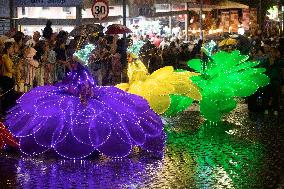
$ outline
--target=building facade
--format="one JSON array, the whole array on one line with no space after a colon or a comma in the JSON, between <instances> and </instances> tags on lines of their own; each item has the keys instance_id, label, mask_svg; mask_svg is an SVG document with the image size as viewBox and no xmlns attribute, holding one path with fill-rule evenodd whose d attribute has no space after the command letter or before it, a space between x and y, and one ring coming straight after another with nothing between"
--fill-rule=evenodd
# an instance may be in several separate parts
<instances>
[{"instance_id":1,"label":"building facade","mask_svg":"<svg viewBox=\"0 0 284 189\"><path fill-rule=\"evenodd\" d=\"M101 22L94 18L91 12L90 8L84 10L83 0L14 0L14 8L16 13L18 29L24 32L25 34L30 35L35 31L42 31L46 24L47 20L51 20L54 32L58 32L61 30L70 31L77 25L91 23L96 23ZM119 20L122 16L121 17L122 10L122 6L110 6L110 13L108 19L103 22L113 22Z\"/></svg>"},{"instance_id":2,"label":"building facade","mask_svg":"<svg viewBox=\"0 0 284 189\"><path fill-rule=\"evenodd\" d=\"M81 0L15 0L13 5L16 13L18 29L22 31L26 34L31 34L35 31L41 31L45 27L47 20L52 20L53 28L55 32L62 30L70 31L75 25L80 23L81 18L82 2Z\"/></svg>"},{"instance_id":3,"label":"building facade","mask_svg":"<svg viewBox=\"0 0 284 189\"><path fill-rule=\"evenodd\" d=\"M0 0L0 35L2 35L9 31L11 27L11 22L10 17L11 19L10 10L10 5L9 0Z\"/></svg>"}]
</instances>

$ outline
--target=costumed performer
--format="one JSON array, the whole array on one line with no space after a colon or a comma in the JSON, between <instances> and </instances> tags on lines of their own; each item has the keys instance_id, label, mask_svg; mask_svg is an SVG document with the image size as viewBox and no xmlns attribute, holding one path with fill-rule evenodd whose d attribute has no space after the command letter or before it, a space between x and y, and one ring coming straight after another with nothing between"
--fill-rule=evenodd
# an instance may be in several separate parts
<instances>
[{"instance_id":1,"label":"costumed performer","mask_svg":"<svg viewBox=\"0 0 284 189\"><path fill-rule=\"evenodd\" d=\"M72 159L78 159L86 157L96 151L110 157L118 158L126 156L131 153L133 146L138 146L155 154L162 155L164 144L164 138L163 125L160 118L149 106L146 100L139 96L127 93L115 87L102 87L98 86L87 69L78 62L76 69L69 73L67 77L60 83L53 86L44 86L35 88L25 94L17 101L17 105L11 109L7 117L6 122L10 131L21 140L19 142L21 151L28 155L36 155L52 149L61 156Z\"/></svg>"},{"instance_id":2,"label":"costumed performer","mask_svg":"<svg viewBox=\"0 0 284 189\"><path fill-rule=\"evenodd\" d=\"M188 66L198 72L201 75L191 78L194 83L199 87L202 94L202 99L199 104L201 113L207 120L215 122L220 121L223 115L235 109L237 105L236 97L246 97L251 95L256 92L258 88L266 86L269 82L269 77L264 73L265 69L257 67L260 62L249 61L249 56L240 54L237 50L230 53L222 51L212 54L205 52L210 59L206 62L199 59L193 59L188 62Z\"/></svg>"},{"instance_id":3,"label":"costumed performer","mask_svg":"<svg viewBox=\"0 0 284 189\"><path fill-rule=\"evenodd\" d=\"M167 111L170 107L172 102L176 108L175 112L186 109L190 105L192 101L191 99L197 100L201 100L201 94L198 88L195 84L191 82L190 77L200 75L197 73L187 71L181 72L174 71L174 68L170 66L167 66L158 70L154 72L150 75L147 69L143 63L134 54L130 53L128 55L128 67L127 74L129 79L129 83L122 83L115 86L129 93L138 95L143 97L149 102L150 106L156 113L161 114L167 113ZM178 101L174 100L178 99Z\"/></svg>"}]
</instances>

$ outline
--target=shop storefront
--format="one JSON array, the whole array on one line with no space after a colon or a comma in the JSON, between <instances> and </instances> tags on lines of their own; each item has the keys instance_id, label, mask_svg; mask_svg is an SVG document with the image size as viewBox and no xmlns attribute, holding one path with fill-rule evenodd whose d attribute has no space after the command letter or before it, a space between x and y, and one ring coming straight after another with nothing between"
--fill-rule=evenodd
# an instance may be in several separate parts
<instances>
[{"instance_id":1,"label":"shop storefront","mask_svg":"<svg viewBox=\"0 0 284 189\"><path fill-rule=\"evenodd\" d=\"M104 26L114 23L122 23L122 17L123 7L120 1L110 1L109 14L108 18L102 21L96 20L91 13L92 0L14 0L14 4L18 28L26 34L30 35L35 31L40 31L44 29L47 20L52 20L54 33L62 30L71 31L76 25L88 23L97 23L101 22ZM176 30L186 33L186 28L193 33L199 30L199 18L200 6L196 0L181 1L167 1L167 3L162 0L129 0L127 7L127 24L136 34L155 33L162 33L161 30L169 34ZM229 11L229 14L224 14L227 12L220 11L219 14L221 22L220 25L222 31L234 31L238 29L239 18L236 11ZM212 16L208 12L215 8L220 9L230 9L230 7L223 5L216 6L205 0L206 4L204 4L202 17L206 26L205 30L215 30L220 28L211 28L210 25L215 25ZM85 2L89 2L87 8ZM235 3L233 7L236 7Z\"/></svg>"},{"instance_id":2,"label":"shop storefront","mask_svg":"<svg viewBox=\"0 0 284 189\"><path fill-rule=\"evenodd\" d=\"M16 10L16 14L18 19L17 22L18 28L26 34L30 35L35 31L41 31L45 27L47 20L52 20L54 32L57 32L61 30L71 31L76 24L80 22L81 16L82 1L80 0L20 0L14 0L14 6Z\"/></svg>"},{"instance_id":3,"label":"shop storefront","mask_svg":"<svg viewBox=\"0 0 284 189\"><path fill-rule=\"evenodd\" d=\"M31 35L35 31L42 31L46 24L47 20L51 20L54 32L58 32L61 30L70 31L77 25L81 24L94 23L100 22L94 18L91 12L90 8L84 10L83 0L14 0L14 5L16 13L18 29L22 31L26 34ZM103 20L109 24L115 22L119 22L122 14L122 6L115 6L110 6L110 14L107 20Z\"/></svg>"},{"instance_id":4,"label":"shop storefront","mask_svg":"<svg viewBox=\"0 0 284 189\"><path fill-rule=\"evenodd\" d=\"M57 31L64 30L69 31L73 28L76 23L76 7L18 7L17 9L18 19L19 17L18 24L20 30L27 34L30 34L35 31L42 31L45 26L47 18L53 20L53 26L54 32L59 32ZM55 17L56 14L56 19L54 19ZM65 20L63 23L63 19Z\"/></svg>"}]
</instances>

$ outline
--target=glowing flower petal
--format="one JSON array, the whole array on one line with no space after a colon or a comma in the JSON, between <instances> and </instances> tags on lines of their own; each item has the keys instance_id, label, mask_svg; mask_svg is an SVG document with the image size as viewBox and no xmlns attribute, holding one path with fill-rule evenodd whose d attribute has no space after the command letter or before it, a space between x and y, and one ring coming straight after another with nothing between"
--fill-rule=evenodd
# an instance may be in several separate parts
<instances>
[{"instance_id":1,"label":"glowing flower petal","mask_svg":"<svg viewBox=\"0 0 284 189\"><path fill-rule=\"evenodd\" d=\"M95 149L93 146L79 142L72 134L73 133L68 133L66 137L61 141L55 144L54 147L55 151L60 155L67 158L73 157L71 158L75 159L80 159L86 157L92 153L93 153Z\"/></svg>"},{"instance_id":2,"label":"glowing flower petal","mask_svg":"<svg viewBox=\"0 0 284 189\"><path fill-rule=\"evenodd\" d=\"M21 138L19 143L20 145L21 151L26 154L32 156L38 155L43 153L49 149L48 147L45 147L38 144L35 139L33 135L30 136Z\"/></svg>"},{"instance_id":3,"label":"glowing flower petal","mask_svg":"<svg viewBox=\"0 0 284 189\"><path fill-rule=\"evenodd\" d=\"M132 144L131 140L125 135L125 131L119 127L115 126L117 127L112 127L112 131L110 136L108 140L104 143L98 147L98 150L104 154L104 155L112 157L122 157L127 156L131 151L132 147L131 143Z\"/></svg>"}]
</instances>

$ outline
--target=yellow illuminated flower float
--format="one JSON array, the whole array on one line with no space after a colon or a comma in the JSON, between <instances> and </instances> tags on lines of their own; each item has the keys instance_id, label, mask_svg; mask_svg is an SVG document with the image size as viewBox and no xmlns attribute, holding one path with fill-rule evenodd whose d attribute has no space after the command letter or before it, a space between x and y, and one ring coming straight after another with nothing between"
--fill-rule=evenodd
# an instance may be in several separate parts
<instances>
[{"instance_id":1,"label":"yellow illuminated flower float","mask_svg":"<svg viewBox=\"0 0 284 189\"><path fill-rule=\"evenodd\" d=\"M197 73L186 71L179 72L174 70L174 68L170 66L167 66L158 70L154 72L150 75L147 69L143 63L133 54L129 52L128 57L128 69L127 74L129 79L129 83L122 83L115 86L119 88L130 93L138 95L143 97L147 100L151 107L156 113L161 114L173 115L174 114L184 110L192 103L192 100L201 100L201 94L198 88L190 79L192 76L196 76L200 75Z\"/></svg>"}]
</instances>

